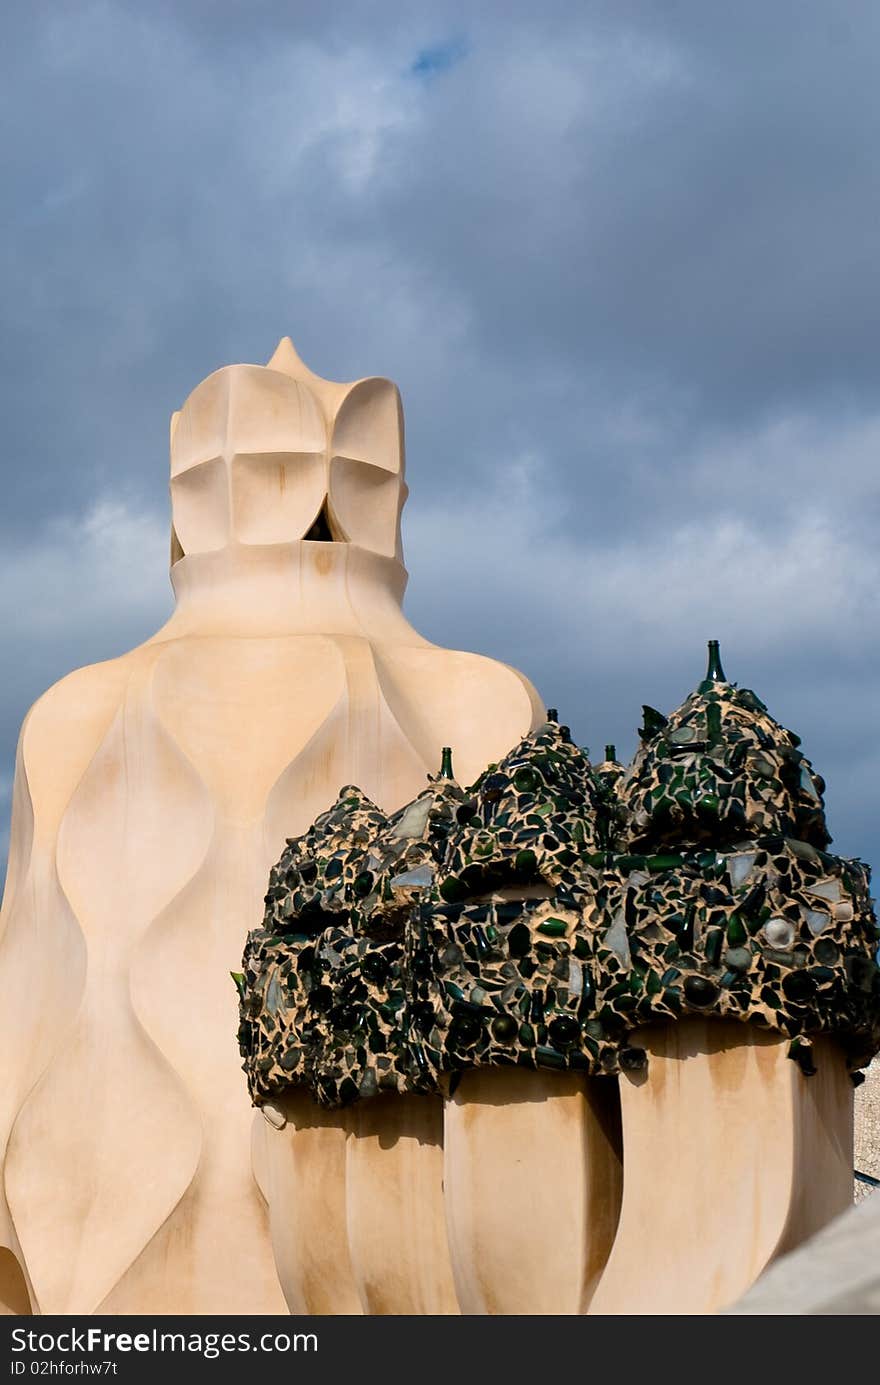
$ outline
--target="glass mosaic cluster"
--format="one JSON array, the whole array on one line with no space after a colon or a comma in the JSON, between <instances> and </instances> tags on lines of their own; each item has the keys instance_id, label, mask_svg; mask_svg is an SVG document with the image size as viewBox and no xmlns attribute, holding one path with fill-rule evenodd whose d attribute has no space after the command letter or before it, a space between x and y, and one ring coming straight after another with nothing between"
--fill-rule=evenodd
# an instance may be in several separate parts
<instances>
[{"instance_id":1,"label":"glass mosaic cluster","mask_svg":"<svg viewBox=\"0 0 880 1385\"><path fill-rule=\"evenodd\" d=\"M303 836L291 840L270 876L263 926L249 935L239 985L241 1054L255 1104L303 1085L325 1106L343 1105L381 1092L435 1092L468 1067L509 1065L609 1074L646 1068L647 1056L634 1037L640 1026L695 1015L734 1018L777 1030L790 1039L790 1054L807 1076L815 1071L810 1037L823 1031L838 1036L854 1074L880 1047L879 936L866 864L828 854L821 780L800 750L799 738L774 721L755 694L727 682L713 641L707 677L670 718L646 707L640 747L626 771L608 746L603 762L594 766L553 715L466 790L454 781L449 754L421 796L389 817L351 785Z\"/></svg>"}]
</instances>

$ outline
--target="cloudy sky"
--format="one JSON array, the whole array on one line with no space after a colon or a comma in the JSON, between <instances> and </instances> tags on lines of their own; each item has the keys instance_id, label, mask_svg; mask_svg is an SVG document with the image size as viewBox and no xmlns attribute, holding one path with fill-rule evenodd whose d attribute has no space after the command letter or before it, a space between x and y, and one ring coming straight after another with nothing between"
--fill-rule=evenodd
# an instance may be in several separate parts
<instances>
[{"instance_id":1,"label":"cloudy sky","mask_svg":"<svg viewBox=\"0 0 880 1385\"><path fill-rule=\"evenodd\" d=\"M0 508L0 862L3 858L16 731L33 698L73 667L122 652L150 634L168 614L167 416L207 373L228 362L266 360L284 333L316 371L335 380L384 373L399 382L406 407L410 500L405 516L409 618L436 642L486 652L521 667L595 752L609 739L630 755L643 700L670 710L702 676L706 638L720 637L728 675L759 692L829 780L829 821L839 852L876 858L880 733L877 729L880 405L880 82L880 9L875 0L569 0L309 0L34 0L4 10L3 117L2 504Z\"/></svg>"}]
</instances>

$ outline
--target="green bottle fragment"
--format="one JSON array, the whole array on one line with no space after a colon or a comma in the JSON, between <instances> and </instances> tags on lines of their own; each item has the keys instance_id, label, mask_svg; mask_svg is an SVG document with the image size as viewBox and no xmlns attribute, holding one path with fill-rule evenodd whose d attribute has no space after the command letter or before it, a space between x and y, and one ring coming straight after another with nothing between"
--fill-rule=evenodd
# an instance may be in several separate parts
<instances>
[{"instance_id":1,"label":"green bottle fragment","mask_svg":"<svg viewBox=\"0 0 880 1385\"><path fill-rule=\"evenodd\" d=\"M707 740L710 745L716 745L722 740L722 725L721 708L717 702L711 702L707 709Z\"/></svg>"},{"instance_id":2,"label":"green bottle fragment","mask_svg":"<svg viewBox=\"0 0 880 1385\"><path fill-rule=\"evenodd\" d=\"M365 871L358 875L355 879L353 887L355 895L359 898L364 898L368 896L373 886L374 878L373 874L369 871Z\"/></svg>"},{"instance_id":3,"label":"green bottle fragment","mask_svg":"<svg viewBox=\"0 0 880 1385\"><path fill-rule=\"evenodd\" d=\"M686 907L682 922L677 931L676 938L680 948L687 953L694 948L696 905L692 903Z\"/></svg>"},{"instance_id":4,"label":"green bottle fragment","mask_svg":"<svg viewBox=\"0 0 880 1385\"><path fill-rule=\"evenodd\" d=\"M707 958L711 965L716 966L720 963L721 948L724 935L722 928L710 929L706 936L705 951Z\"/></svg>"},{"instance_id":5,"label":"green bottle fragment","mask_svg":"<svg viewBox=\"0 0 880 1385\"><path fill-rule=\"evenodd\" d=\"M839 949L837 943L832 939L819 938L814 945L814 953L817 961L824 965L833 965L839 960Z\"/></svg>"},{"instance_id":6,"label":"green bottle fragment","mask_svg":"<svg viewBox=\"0 0 880 1385\"><path fill-rule=\"evenodd\" d=\"M643 703L643 725L639 732L641 739L650 739L663 730L668 723L668 718L656 709Z\"/></svg>"},{"instance_id":7,"label":"green bottle fragment","mask_svg":"<svg viewBox=\"0 0 880 1385\"><path fill-rule=\"evenodd\" d=\"M518 792L523 793L533 793L539 785L540 781L538 774L528 766L524 766L518 770L514 776L514 785Z\"/></svg>"},{"instance_id":8,"label":"green bottle fragment","mask_svg":"<svg viewBox=\"0 0 880 1385\"><path fill-rule=\"evenodd\" d=\"M738 915L734 913L730 918L727 925L727 941L730 946L736 948L742 947L747 940L747 932L741 920Z\"/></svg>"},{"instance_id":9,"label":"green bottle fragment","mask_svg":"<svg viewBox=\"0 0 880 1385\"><path fill-rule=\"evenodd\" d=\"M799 1037L795 1037L789 1046L787 1057L797 1063L802 1073L807 1077L816 1075L817 1071L813 1058L813 1048L810 1042Z\"/></svg>"},{"instance_id":10,"label":"green bottle fragment","mask_svg":"<svg viewBox=\"0 0 880 1385\"><path fill-rule=\"evenodd\" d=\"M241 972L230 971L229 975L232 979L236 987L240 999L244 999L245 991L245 975Z\"/></svg>"},{"instance_id":11,"label":"green bottle fragment","mask_svg":"<svg viewBox=\"0 0 880 1385\"><path fill-rule=\"evenodd\" d=\"M457 876L449 876L440 885L439 892L442 899L448 903L455 903L465 898L467 894L467 890L462 881Z\"/></svg>"},{"instance_id":12,"label":"green bottle fragment","mask_svg":"<svg viewBox=\"0 0 880 1385\"><path fill-rule=\"evenodd\" d=\"M718 987L709 979L701 975L690 975L685 978L684 985L684 991L685 999L692 1005L698 1008L707 1008L716 1002L718 995Z\"/></svg>"},{"instance_id":13,"label":"green bottle fragment","mask_svg":"<svg viewBox=\"0 0 880 1385\"><path fill-rule=\"evenodd\" d=\"M718 640L708 640L708 664L705 677L698 687L697 691L702 694L711 692L716 684L728 682L721 664L719 644Z\"/></svg>"},{"instance_id":14,"label":"green bottle fragment","mask_svg":"<svg viewBox=\"0 0 880 1385\"><path fill-rule=\"evenodd\" d=\"M552 1021L549 1027L549 1036L552 1043L559 1048L565 1048L576 1042L580 1034L580 1026L575 1018L569 1015L561 1015Z\"/></svg>"},{"instance_id":15,"label":"green bottle fragment","mask_svg":"<svg viewBox=\"0 0 880 1385\"><path fill-rule=\"evenodd\" d=\"M617 757L616 746L613 744L606 744L604 750L604 758L606 762L617 762Z\"/></svg>"},{"instance_id":16,"label":"green bottle fragment","mask_svg":"<svg viewBox=\"0 0 880 1385\"><path fill-rule=\"evenodd\" d=\"M493 1036L498 1042L509 1043L516 1037L517 1027L515 1020L510 1015L501 1015L494 1020L491 1026L491 1031Z\"/></svg>"},{"instance_id":17,"label":"green bottle fragment","mask_svg":"<svg viewBox=\"0 0 880 1385\"><path fill-rule=\"evenodd\" d=\"M649 870L654 871L661 871L673 869L679 867L683 864L683 856L673 853L661 853L646 858L646 865Z\"/></svg>"},{"instance_id":18,"label":"green bottle fragment","mask_svg":"<svg viewBox=\"0 0 880 1385\"><path fill-rule=\"evenodd\" d=\"M560 1053L544 1045L537 1047L535 1058L537 1066L561 1069L565 1067L566 1063L565 1057Z\"/></svg>"},{"instance_id":19,"label":"green bottle fragment","mask_svg":"<svg viewBox=\"0 0 880 1385\"><path fill-rule=\"evenodd\" d=\"M749 918L758 918L764 908L766 896L766 887L760 880L749 892L739 905L739 912Z\"/></svg>"},{"instance_id":20,"label":"green bottle fragment","mask_svg":"<svg viewBox=\"0 0 880 1385\"><path fill-rule=\"evenodd\" d=\"M537 926L537 932L549 937L561 937L566 935L568 926L563 920L553 917L549 917Z\"/></svg>"}]
</instances>

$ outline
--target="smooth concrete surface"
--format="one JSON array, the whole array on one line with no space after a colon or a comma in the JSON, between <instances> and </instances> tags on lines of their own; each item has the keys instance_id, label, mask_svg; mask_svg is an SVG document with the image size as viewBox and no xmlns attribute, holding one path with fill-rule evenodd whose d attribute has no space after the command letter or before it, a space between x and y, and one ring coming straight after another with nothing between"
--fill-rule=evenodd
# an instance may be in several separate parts
<instances>
[{"instance_id":1,"label":"smooth concrete surface","mask_svg":"<svg viewBox=\"0 0 880 1385\"><path fill-rule=\"evenodd\" d=\"M621 1158L617 1083L612 1079L590 1079L577 1075L504 1068L466 1072L445 1108L445 1200L452 1265L461 1313L503 1315L569 1315L587 1310L614 1240L620 1206Z\"/></svg>"},{"instance_id":2,"label":"smooth concrete surface","mask_svg":"<svg viewBox=\"0 0 880 1385\"><path fill-rule=\"evenodd\" d=\"M301 832L352 781L388 811L416 795L451 744L458 776L466 783L543 719L541 701L524 676L488 658L436 648L404 618L399 516L406 496L402 416L398 391L387 379L338 384L315 377L285 338L267 367L240 364L217 371L196 388L172 422L171 466L173 615L164 628L131 654L72 673L40 698L25 719L18 747L8 876L0 917L2 1080L0 1084L0 1283L13 1312L27 1299L38 1313L268 1314L286 1310L273 1259L269 1212L251 1169L251 1110L236 1045L237 996L228 972L239 967L246 931L261 921L267 877L288 836ZM289 1205L276 1168L263 1187ZM299 1179L305 1156L298 1149L287 1172ZM351 1303L345 1274L335 1303ZM330 1204L345 1193L328 1186Z\"/></svg>"},{"instance_id":3,"label":"smooth concrete surface","mask_svg":"<svg viewBox=\"0 0 880 1385\"><path fill-rule=\"evenodd\" d=\"M592 1314L683 1315L712 1314L738 1300L772 1259L799 1244L845 1209L852 1200L852 1088L841 1051L828 1039L814 1043L818 1074L807 1079L787 1056L787 1039L735 1021L690 1019L637 1031L632 1041L649 1051L648 1074L620 1079L624 1161L624 1190L619 1227L610 1258L590 1308Z\"/></svg>"}]
</instances>

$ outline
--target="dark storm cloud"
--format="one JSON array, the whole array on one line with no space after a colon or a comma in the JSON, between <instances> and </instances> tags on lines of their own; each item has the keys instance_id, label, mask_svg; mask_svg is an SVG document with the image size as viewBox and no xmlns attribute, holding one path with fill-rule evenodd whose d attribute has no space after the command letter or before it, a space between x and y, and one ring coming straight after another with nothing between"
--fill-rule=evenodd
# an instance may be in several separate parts
<instances>
[{"instance_id":1,"label":"dark storm cloud","mask_svg":"<svg viewBox=\"0 0 880 1385\"><path fill-rule=\"evenodd\" d=\"M871 696L876 673L877 505L880 177L876 169L880 12L874 3L547 3L271 3L267 0L155 0L148 5L79 2L17 6L5 19L2 171L4 502L0 516L0 598L8 665L0 700L0 796L9 780L16 727L33 696L71 667L137 643L166 615L167 416L204 375L227 361L265 359L288 330L313 368L335 379L384 372L400 383L408 418L410 615L433 639L486 651L523 667L596 750L609 738L631 751L640 701L674 704L699 676L703 640L722 637L731 675L753 685L800 732L831 786L832 823L842 850L872 852L874 759Z\"/></svg>"}]
</instances>

